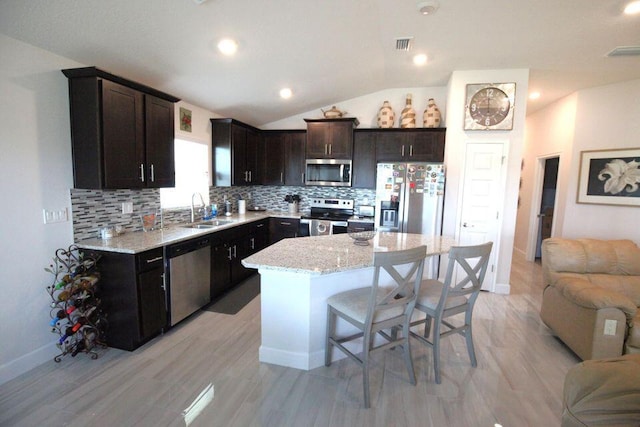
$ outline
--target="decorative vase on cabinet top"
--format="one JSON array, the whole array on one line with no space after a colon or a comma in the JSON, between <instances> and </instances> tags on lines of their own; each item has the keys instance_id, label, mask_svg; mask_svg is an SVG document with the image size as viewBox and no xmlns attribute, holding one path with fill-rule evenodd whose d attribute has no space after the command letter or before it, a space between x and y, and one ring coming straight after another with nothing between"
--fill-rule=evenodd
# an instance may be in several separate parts
<instances>
[{"instance_id":1,"label":"decorative vase on cabinet top","mask_svg":"<svg viewBox=\"0 0 640 427\"><path fill-rule=\"evenodd\" d=\"M332 119L341 118L347 113L345 112L340 110L335 106L334 105L331 109L327 110L320 110L324 113L323 114L326 119Z\"/></svg>"},{"instance_id":2,"label":"decorative vase on cabinet top","mask_svg":"<svg viewBox=\"0 0 640 427\"><path fill-rule=\"evenodd\" d=\"M407 94L406 100L406 104L405 108L401 111L401 128L415 128L416 126L415 115L415 111L412 106L412 94Z\"/></svg>"},{"instance_id":3,"label":"decorative vase on cabinet top","mask_svg":"<svg viewBox=\"0 0 640 427\"><path fill-rule=\"evenodd\" d=\"M377 123L379 128L392 128L394 124L395 119L395 115L393 110L391 106L388 101L384 101L383 106L379 110L377 118Z\"/></svg>"},{"instance_id":4,"label":"decorative vase on cabinet top","mask_svg":"<svg viewBox=\"0 0 640 427\"><path fill-rule=\"evenodd\" d=\"M441 113L435 102L433 98L428 99L428 105L424 112L423 117L423 128L436 128L440 126L441 118Z\"/></svg>"}]
</instances>

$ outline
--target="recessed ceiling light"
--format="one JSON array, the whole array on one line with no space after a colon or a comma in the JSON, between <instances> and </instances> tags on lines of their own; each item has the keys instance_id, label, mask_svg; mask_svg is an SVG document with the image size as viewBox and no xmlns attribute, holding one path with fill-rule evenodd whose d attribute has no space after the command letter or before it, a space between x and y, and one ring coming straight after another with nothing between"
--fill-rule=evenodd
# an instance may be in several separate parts
<instances>
[{"instance_id":1,"label":"recessed ceiling light","mask_svg":"<svg viewBox=\"0 0 640 427\"><path fill-rule=\"evenodd\" d=\"M528 99L535 100L539 98L540 98L541 94L540 92L531 92Z\"/></svg>"},{"instance_id":2,"label":"recessed ceiling light","mask_svg":"<svg viewBox=\"0 0 640 427\"><path fill-rule=\"evenodd\" d=\"M236 41L232 39L226 38L221 40L220 40L217 46L220 52L225 55L229 56L235 54L237 50L238 46Z\"/></svg>"},{"instance_id":3,"label":"recessed ceiling light","mask_svg":"<svg viewBox=\"0 0 640 427\"><path fill-rule=\"evenodd\" d=\"M292 90L289 88L282 88L279 93L281 98L285 99L289 99L292 95Z\"/></svg>"},{"instance_id":4,"label":"recessed ceiling light","mask_svg":"<svg viewBox=\"0 0 640 427\"><path fill-rule=\"evenodd\" d=\"M626 5L625 10L624 8L624 13L629 15L636 14L640 13L640 1L632 1Z\"/></svg>"},{"instance_id":5,"label":"recessed ceiling light","mask_svg":"<svg viewBox=\"0 0 640 427\"><path fill-rule=\"evenodd\" d=\"M421 14L426 15L431 15L435 13L438 9L440 5L438 1L434 0L430 0L432 1L418 1L417 6L418 9Z\"/></svg>"},{"instance_id":6,"label":"recessed ceiling light","mask_svg":"<svg viewBox=\"0 0 640 427\"><path fill-rule=\"evenodd\" d=\"M427 60L427 55L423 54L418 54L413 57L413 61L415 65L420 66L426 64Z\"/></svg>"}]
</instances>

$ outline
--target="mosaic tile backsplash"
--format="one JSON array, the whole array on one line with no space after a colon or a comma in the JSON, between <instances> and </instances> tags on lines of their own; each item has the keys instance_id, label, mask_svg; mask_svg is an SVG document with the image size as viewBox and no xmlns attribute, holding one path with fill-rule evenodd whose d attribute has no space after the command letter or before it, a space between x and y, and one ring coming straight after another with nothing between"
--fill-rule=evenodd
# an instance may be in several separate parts
<instances>
[{"instance_id":1,"label":"mosaic tile backsplash","mask_svg":"<svg viewBox=\"0 0 640 427\"><path fill-rule=\"evenodd\" d=\"M91 190L71 189L71 199L74 237L75 241L99 237L101 228L121 226L128 232L143 230L139 215L154 212L160 213L159 226L186 222L190 221L190 208L178 209L160 209L160 189L124 190ZM248 186L244 187L209 187L210 203L217 203L220 211L225 196L233 202L233 210L237 213L237 200L244 198L248 207L258 206L273 211L288 212L288 203L284 201L287 194L298 194L301 198L299 209L302 213L309 210L309 200L313 198L335 198L354 199L356 206L375 203L375 191L359 189L309 186L311 187L273 186ZM133 214L122 214L122 202L133 202Z\"/></svg>"}]
</instances>

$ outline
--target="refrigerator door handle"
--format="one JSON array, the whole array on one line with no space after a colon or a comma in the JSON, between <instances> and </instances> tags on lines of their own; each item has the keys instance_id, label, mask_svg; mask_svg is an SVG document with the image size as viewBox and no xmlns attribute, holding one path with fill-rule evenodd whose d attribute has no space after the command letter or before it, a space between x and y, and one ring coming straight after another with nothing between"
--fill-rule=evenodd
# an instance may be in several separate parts
<instances>
[{"instance_id":1,"label":"refrigerator door handle","mask_svg":"<svg viewBox=\"0 0 640 427\"><path fill-rule=\"evenodd\" d=\"M397 228L398 232L407 232L407 226L408 220L407 215L404 211L409 212L409 200L407 192L408 187L406 184L406 172L404 182L400 186L399 196L400 198L399 202L398 217L398 226Z\"/></svg>"}]
</instances>

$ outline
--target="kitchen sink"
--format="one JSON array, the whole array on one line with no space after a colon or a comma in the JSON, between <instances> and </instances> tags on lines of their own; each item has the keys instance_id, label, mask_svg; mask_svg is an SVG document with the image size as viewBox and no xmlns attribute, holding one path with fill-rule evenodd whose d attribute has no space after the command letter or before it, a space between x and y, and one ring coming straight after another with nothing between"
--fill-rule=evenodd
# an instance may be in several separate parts
<instances>
[{"instance_id":1,"label":"kitchen sink","mask_svg":"<svg viewBox=\"0 0 640 427\"><path fill-rule=\"evenodd\" d=\"M187 228L200 229L209 229L224 225L230 224L236 222L232 220L208 220L200 222L184 225L183 227Z\"/></svg>"}]
</instances>

